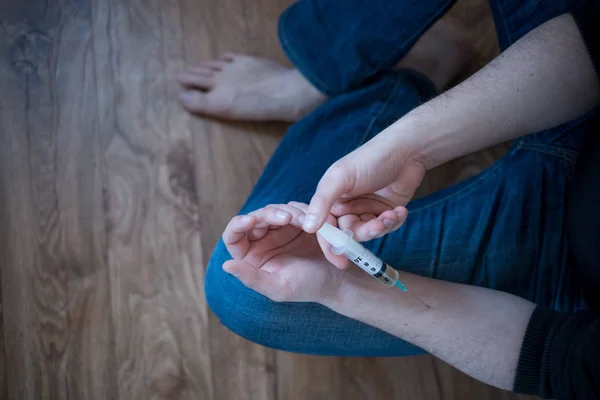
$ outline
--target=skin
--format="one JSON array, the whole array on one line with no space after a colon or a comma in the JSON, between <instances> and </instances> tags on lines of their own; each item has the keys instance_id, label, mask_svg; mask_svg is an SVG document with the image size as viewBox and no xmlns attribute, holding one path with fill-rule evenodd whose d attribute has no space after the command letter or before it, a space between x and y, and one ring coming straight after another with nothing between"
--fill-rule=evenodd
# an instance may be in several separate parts
<instances>
[{"instance_id":1,"label":"skin","mask_svg":"<svg viewBox=\"0 0 600 400\"><path fill-rule=\"evenodd\" d=\"M439 281L403 273L400 279L432 308L428 309L400 290L382 290L382 286L356 268L342 269L348 267L347 261L331 253L329 246L313 233L326 221L350 227L360 241L398 229L406 216L404 208L421 181L426 170L456 157L536 131L555 126L584 114L598 104L600 84L575 23L568 14L548 21L522 38L486 67L460 85L413 111L366 144L334 164L323 177L309 207L298 203L271 206L257 211L245 219L241 216L233 219L222 236L234 259L223 264L224 270L236 276L247 286L276 301L310 301L320 303L339 313L379 328L419 346L477 379L504 389L512 389L521 344L534 304L509 294L488 289ZM383 223L387 216L395 222L390 228Z\"/></svg>"},{"instance_id":2,"label":"skin","mask_svg":"<svg viewBox=\"0 0 600 400\"><path fill-rule=\"evenodd\" d=\"M234 53L225 53L216 59L204 62L181 73L178 78L183 90L180 95L180 100L183 107L193 113L228 119L263 121L275 120L293 122L301 119L327 100L326 96L317 90L298 70L287 68L271 60ZM421 36L415 45L402 59L396 67L413 69L427 75L439 91L462 70L472 52L467 34L459 23L449 18L443 18L437 22Z\"/></svg>"},{"instance_id":3,"label":"skin","mask_svg":"<svg viewBox=\"0 0 600 400\"><path fill-rule=\"evenodd\" d=\"M401 272L401 280L431 308L426 307L409 295L397 289L385 288L358 268L340 269L332 267L332 262L347 265L348 260L331 252L330 245L317 235L302 231L301 218L307 208L306 204L292 203L285 205L271 205L247 215L233 218L223 234L223 240L233 259L223 264L223 269L236 277L248 287L276 301L295 302L318 302L339 313L377 327L417 345L480 380L505 389L511 389L520 347L527 323L535 305L530 302L509 294L482 288L439 281ZM328 222L334 224L336 219L329 215Z\"/></svg>"},{"instance_id":4,"label":"skin","mask_svg":"<svg viewBox=\"0 0 600 400\"><path fill-rule=\"evenodd\" d=\"M489 64L464 82L412 111L355 151L333 164L323 176L311 201L304 225L306 232L316 232L330 212L335 216L368 214L378 215L387 210L406 205L421 182L426 170L458 157L534 132L550 128L578 117L591 110L599 101L599 81L575 22L570 15L563 15L546 22L523 37ZM368 232L377 231L383 234L391 232L376 221L369 221L354 227L362 238L367 238Z\"/></svg>"}]
</instances>

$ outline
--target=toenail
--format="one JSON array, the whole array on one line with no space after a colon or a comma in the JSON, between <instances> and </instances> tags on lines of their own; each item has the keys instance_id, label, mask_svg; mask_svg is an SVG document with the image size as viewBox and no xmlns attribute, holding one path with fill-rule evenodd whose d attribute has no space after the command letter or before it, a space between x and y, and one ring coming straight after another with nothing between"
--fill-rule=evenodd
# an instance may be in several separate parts
<instances>
[{"instance_id":1,"label":"toenail","mask_svg":"<svg viewBox=\"0 0 600 400\"><path fill-rule=\"evenodd\" d=\"M192 91L186 91L182 93L181 98L185 103L192 103L196 101L197 101L198 97L199 97L197 92Z\"/></svg>"}]
</instances>

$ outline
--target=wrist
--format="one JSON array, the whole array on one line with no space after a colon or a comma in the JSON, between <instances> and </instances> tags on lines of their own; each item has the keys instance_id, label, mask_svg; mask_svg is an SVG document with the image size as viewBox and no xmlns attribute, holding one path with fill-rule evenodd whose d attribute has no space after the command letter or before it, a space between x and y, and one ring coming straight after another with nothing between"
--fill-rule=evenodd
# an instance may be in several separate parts
<instances>
[{"instance_id":1,"label":"wrist","mask_svg":"<svg viewBox=\"0 0 600 400\"><path fill-rule=\"evenodd\" d=\"M362 296L366 296L371 289L367 288L374 283L380 286L382 285L373 279L361 273L361 276L357 276L350 270L343 271L344 277L340 282L333 294L320 299L319 303L338 313L353 318L352 311L361 305L357 300Z\"/></svg>"},{"instance_id":2,"label":"wrist","mask_svg":"<svg viewBox=\"0 0 600 400\"><path fill-rule=\"evenodd\" d=\"M410 341L416 325L431 320L435 302L433 298L426 298L428 304L431 308L426 308L405 292L395 287L388 287L363 273L355 274L346 271L351 277L345 279L336 292L335 295L320 303L333 311L349 318L371 325L388 332L396 336ZM404 274L403 281L411 284L423 278L413 277ZM406 321L402 324L398 324L397 321Z\"/></svg>"},{"instance_id":3,"label":"wrist","mask_svg":"<svg viewBox=\"0 0 600 400\"><path fill-rule=\"evenodd\" d=\"M430 107L426 108L420 107L407 114L387 129L385 133L390 136L390 140L394 145L394 150L397 154L402 153L406 157L423 166L425 170L429 170L444 163L452 159L453 149L454 145L453 141L457 136L451 122L447 120L441 123L443 116L431 115L431 113L434 109Z\"/></svg>"},{"instance_id":4,"label":"wrist","mask_svg":"<svg viewBox=\"0 0 600 400\"><path fill-rule=\"evenodd\" d=\"M394 300L389 297L397 294L395 289L386 286L359 270L346 270L344 278L340 283L334 295L323 299L320 303L334 311L350 318L363 320L366 314L371 313L373 304L387 303Z\"/></svg>"},{"instance_id":5,"label":"wrist","mask_svg":"<svg viewBox=\"0 0 600 400\"><path fill-rule=\"evenodd\" d=\"M418 108L410 112L383 131L377 137L386 148L385 150L389 151L405 160L409 159L418 164L422 165L425 170L429 170L443 163L444 149L440 142L442 141L445 134L446 127L439 127L435 119L427 115L427 110L421 110Z\"/></svg>"}]
</instances>

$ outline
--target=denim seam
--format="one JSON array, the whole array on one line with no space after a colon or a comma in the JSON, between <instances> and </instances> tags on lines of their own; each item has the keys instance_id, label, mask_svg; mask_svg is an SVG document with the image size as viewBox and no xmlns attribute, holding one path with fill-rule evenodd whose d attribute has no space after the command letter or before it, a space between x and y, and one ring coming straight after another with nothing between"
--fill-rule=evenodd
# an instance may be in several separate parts
<instances>
[{"instance_id":1,"label":"denim seam","mask_svg":"<svg viewBox=\"0 0 600 400\"><path fill-rule=\"evenodd\" d=\"M483 179L496 172L498 166L505 163L508 158L520 150L527 150L536 151L561 158L562 158L574 164L577 157L577 152L569 149L557 147L524 143L521 141L503 157L494 164L478 175L477 178L468 185L453 193L425 206L411 210L410 214L427 209L444 201L462 196L466 194L477 184Z\"/></svg>"},{"instance_id":2,"label":"denim seam","mask_svg":"<svg viewBox=\"0 0 600 400\"><path fill-rule=\"evenodd\" d=\"M388 107L389 105L396 96L401 82L396 82L392 91L392 92L386 101L377 113L371 120L362 138L359 142L357 148L363 145L371 132L374 126L378 119Z\"/></svg>"},{"instance_id":3,"label":"denim seam","mask_svg":"<svg viewBox=\"0 0 600 400\"><path fill-rule=\"evenodd\" d=\"M518 146L520 149L534 151L562 158L569 162L573 164L575 163L579 153L573 150L561 147L546 145L543 144L527 143L520 142Z\"/></svg>"},{"instance_id":4,"label":"denim seam","mask_svg":"<svg viewBox=\"0 0 600 400\"><path fill-rule=\"evenodd\" d=\"M478 184L484 179L489 177L491 175L496 174L499 167L500 166L507 162L508 158L514 156L519 148L513 148L504 156L499 160L479 174L477 176L473 181L464 187L457 191L453 193L443 197L434 202L418 208L410 210L410 214L422 211L430 208L444 201L461 197L468 194Z\"/></svg>"},{"instance_id":5,"label":"denim seam","mask_svg":"<svg viewBox=\"0 0 600 400\"><path fill-rule=\"evenodd\" d=\"M314 86L320 91L324 94L329 97L334 97L334 91L332 90L318 78L309 71L305 70L300 62L300 58L297 54L293 49L289 42L285 33L284 24L285 26L285 14L281 16L278 31L282 49L283 49L292 62L292 63Z\"/></svg>"}]
</instances>

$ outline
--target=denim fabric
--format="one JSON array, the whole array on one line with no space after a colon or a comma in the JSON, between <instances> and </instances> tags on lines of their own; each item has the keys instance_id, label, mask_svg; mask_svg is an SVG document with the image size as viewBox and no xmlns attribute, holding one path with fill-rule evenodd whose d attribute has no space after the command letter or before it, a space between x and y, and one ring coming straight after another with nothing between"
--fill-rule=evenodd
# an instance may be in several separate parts
<instances>
[{"instance_id":1,"label":"denim fabric","mask_svg":"<svg viewBox=\"0 0 600 400\"><path fill-rule=\"evenodd\" d=\"M568 245L565 234L565 197L579 146L590 127L585 117L559 127L531 135L516 141L507 155L482 173L459 184L409 204L409 218L401 230L365 244L393 267L426 276L506 291L562 311L573 311L584 307L577 284L568 266ZM385 19L395 20L393 10L378 15L378 25L393 30L376 33L352 30L354 36L343 40L358 43L367 36L371 47L364 48L357 59L351 43L335 54L336 75L310 57L330 57L330 47L320 41L306 40L308 28L319 32L331 13L346 16L345 26L359 27L374 23L372 14L355 10L353 15L343 11L345 3L330 1L325 9L315 0L302 0L283 14L280 34L285 47L293 43L293 54L302 56L294 61L306 75L312 74L328 88L334 88L337 95L289 129L241 212L245 213L271 203L280 203L292 200L308 202L321 176L334 161L355 149L432 95L433 86L421 76L407 71L387 73L367 62L363 69L363 60L382 60L381 54L388 54L394 26ZM422 350L398 338L312 303L276 303L249 289L220 268L229 255L221 241L211 257L206 276L206 293L208 304L224 325L244 337L269 347L308 354L355 356L390 356L420 354ZM511 43L541 22L561 12L554 1L546 16L542 1L494 2L496 23L502 28L503 41ZM436 14L435 10L423 10L421 3L406 1L396 7L425 25L412 27L419 34ZM415 39L401 28L396 49L406 49ZM533 23L522 19L517 4L524 10L538 10ZM302 38L296 29L286 30L290 20L304 28ZM298 10L319 9L319 17ZM375 7L387 1L365 3ZM381 35L382 48L378 47L377 35ZM431 2L445 9L446 3Z\"/></svg>"},{"instance_id":2,"label":"denim fabric","mask_svg":"<svg viewBox=\"0 0 600 400\"><path fill-rule=\"evenodd\" d=\"M565 13L584 2L580 0L491 0L490 4L495 24L500 49L503 51L534 28L551 19Z\"/></svg>"},{"instance_id":3,"label":"denim fabric","mask_svg":"<svg viewBox=\"0 0 600 400\"><path fill-rule=\"evenodd\" d=\"M282 47L292 62L316 88L330 97L355 89L379 74L392 68L410 49L418 39L454 2L453 0L408 0L396 1L374 0L314 0L296 2L281 15L279 22L279 34Z\"/></svg>"}]
</instances>

